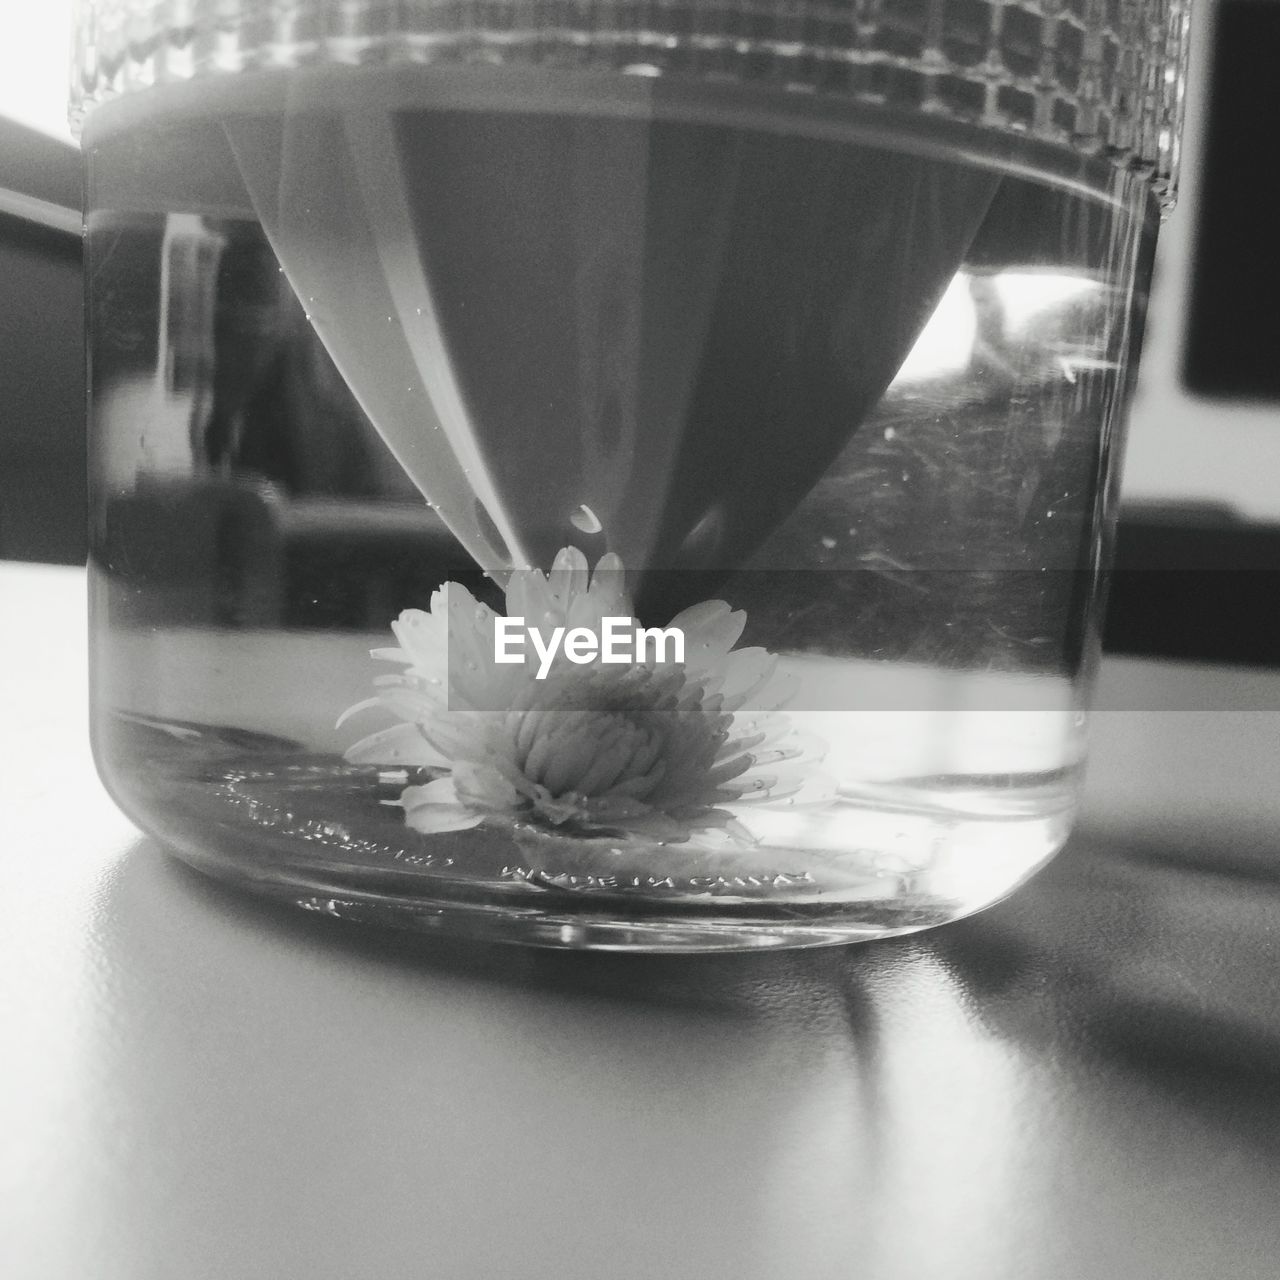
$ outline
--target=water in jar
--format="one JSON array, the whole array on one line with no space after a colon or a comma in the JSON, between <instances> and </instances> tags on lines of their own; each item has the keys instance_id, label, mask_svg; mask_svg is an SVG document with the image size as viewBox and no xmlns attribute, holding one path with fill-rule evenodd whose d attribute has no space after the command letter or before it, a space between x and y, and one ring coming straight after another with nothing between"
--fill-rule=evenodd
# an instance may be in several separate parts
<instances>
[{"instance_id":1,"label":"water in jar","mask_svg":"<svg viewBox=\"0 0 1280 1280\"><path fill-rule=\"evenodd\" d=\"M968 913L1006 894L1063 843L1076 803L1110 494L1157 215L1145 184L1099 161L984 146L944 124L892 122L867 107L664 80L465 68L372 67L253 73L150 90L97 108L86 130L94 491L91 567L95 746L108 786L137 821L198 866L266 893L337 915L567 945L710 947L830 941L908 931ZM386 706L338 720L377 691L394 620L450 582L502 613L505 592L568 549L610 567L641 624L719 618L707 679L724 676L723 602L746 617L735 646L776 656L769 682L735 709L669 732L641 692L534 757L532 719L512 730L510 768L527 769L551 799L468 790L449 750L350 749L397 721ZM557 799L688 763L700 732L741 745L727 803L686 796L649 820L587 821Z\"/></svg>"}]
</instances>

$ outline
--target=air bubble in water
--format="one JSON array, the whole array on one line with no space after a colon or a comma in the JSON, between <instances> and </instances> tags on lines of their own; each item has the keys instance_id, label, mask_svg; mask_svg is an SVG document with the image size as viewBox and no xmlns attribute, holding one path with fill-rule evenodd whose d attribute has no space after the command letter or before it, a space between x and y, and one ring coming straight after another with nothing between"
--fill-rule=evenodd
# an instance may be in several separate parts
<instances>
[{"instance_id":1,"label":"air bubble in water","mask_svg":"<svg viewBox=\"0 0 1280 1280\"><path fill-rule=\"evenodd\" d=\"M591 508L583 503L569 518L572 525L583 532L590 534L599 534L602 530L602 525L599 519Z\"/></svg>"}]
</instances>

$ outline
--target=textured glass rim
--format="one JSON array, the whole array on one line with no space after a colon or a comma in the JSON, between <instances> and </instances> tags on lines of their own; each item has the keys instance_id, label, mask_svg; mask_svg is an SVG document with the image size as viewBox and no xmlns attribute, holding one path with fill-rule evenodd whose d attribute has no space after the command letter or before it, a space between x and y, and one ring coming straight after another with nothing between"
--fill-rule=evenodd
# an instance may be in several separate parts
<instances>
[{"instance_id":1,"label":"textured glass rim","mask_svg":"<svg viewBox=\"0 0 1280 1280\"><path fill-rule=\"evenodd\" d=\"M760 0L293 0L76 0L69 119L77 136L87 115L100 104L147 88L256 70L379 65L537 67L747 84L951 121L1109 161L1150 181L1162 205L1171 206L1178 180L1191 0Z\"/></svg>"}]
</instances>

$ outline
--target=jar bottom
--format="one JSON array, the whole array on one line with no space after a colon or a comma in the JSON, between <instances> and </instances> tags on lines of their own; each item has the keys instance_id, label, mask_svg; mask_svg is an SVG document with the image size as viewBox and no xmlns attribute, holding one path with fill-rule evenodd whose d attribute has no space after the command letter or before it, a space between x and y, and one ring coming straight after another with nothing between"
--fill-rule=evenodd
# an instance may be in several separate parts
<instances>
[{"instance_id":1,"label":"jar bottom","mask_svg":"<svg viewBox=\"0 0 1280 1280\"><path fill-rule=\"evenodd\" d=\"M178 858L216 879L269 899L361 924L479 940L556 948L646 952L712 952L838 945L916 932L971 915L1005 897L1057 852L1067 837L1073 815L1068 784L1044 785L1038 806L1022 789L1022 808L1002 815L844 800L796 828L796 841L742 845L721 832L670 844L609 835L574 838L511 822L426 836L409 829L393 800L405 782L403 771L355 765L263 735L183 724L118 718L98 748L104 774L120 805Z\"/></svg>"},{"instance_id":2,"label":"jar bottom","mask_svg":"<svg viewBox=\"0 0 1280 1280\"><path fill-rule=\"evenodd\" d=\"M895 900L877 900L817 908L813 915L791 908L786 919L760 911L738 914L721 902L664 908L647 903L643 914L631 903L591 904L545 896L537 903L459 901L449 897L409 896L337 882L299 867L272 869L270 875L239 860L168 846L180 860L216 880L268 900L365 926L490 943L505 943L555 949L648 953L705 953L816 948L885 939L926 930L970 916L1003 900L1051 856L1031 865L1024 876L994 896L961 901L918 894Z\"/></svg>"}]
</instances>

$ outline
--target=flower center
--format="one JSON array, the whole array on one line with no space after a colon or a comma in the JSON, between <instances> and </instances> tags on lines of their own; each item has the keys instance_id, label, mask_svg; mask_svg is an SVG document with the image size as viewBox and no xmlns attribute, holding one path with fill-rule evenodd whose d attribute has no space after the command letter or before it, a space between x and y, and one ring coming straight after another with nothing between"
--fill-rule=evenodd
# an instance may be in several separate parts
<instances>
[{"instance_id":1,"label":"flower center","mask_svg":"<svg viewBox=\"0 0 1280 1280\"><path fill-rule=\"evenodd\" d=\"M625 711L535 709L524 714L517 736L517 763L526 778L545 787L554 797L570 793L595 798L620 789L638 800L651 791L661 775L665 736L649 716L638 719Z\"/></svg>"}]
</instances>

